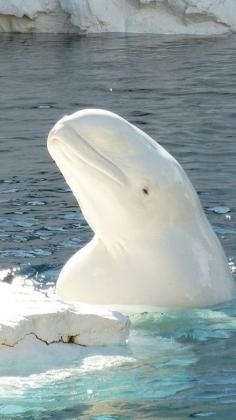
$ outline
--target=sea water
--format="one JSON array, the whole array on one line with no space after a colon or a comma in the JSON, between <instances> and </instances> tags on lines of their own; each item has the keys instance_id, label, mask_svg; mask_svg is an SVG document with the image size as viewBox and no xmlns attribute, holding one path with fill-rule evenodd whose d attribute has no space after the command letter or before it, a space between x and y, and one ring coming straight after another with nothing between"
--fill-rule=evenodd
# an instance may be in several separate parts
<instances>
[{"instance_id":1,"label":"sea water","mask_svg":"<svg viewBox=\"0 0 236 420\"><path fill-rule=\"evenodd\" d=\"M80 212L77 204L62 176L48 154L46 147L47 133L56 121L64 115L86 107L98 107L117 112L152 136L177 158L187 172L199 195L207 215L224 247L232 272L236 271L236 73L236 36L189 38L179 37L104 35L83 37L59 35L6 35L0 35L0 204L0 255L1 279L10 282L15 279L40 289L54 287L59 270L72 254L90 240L92 233ZM126 345L95 348L82 348L72 345L54 350L49 346L44 361L35 354L34 361L29 364L26 350L11 363L0 361L0 419L11 419L177 419L209 417L215 419L234 419L236 410L236 300L210 308L166 311L131 315L132 328L129 341Z\"/></svg>"}]
</instances>

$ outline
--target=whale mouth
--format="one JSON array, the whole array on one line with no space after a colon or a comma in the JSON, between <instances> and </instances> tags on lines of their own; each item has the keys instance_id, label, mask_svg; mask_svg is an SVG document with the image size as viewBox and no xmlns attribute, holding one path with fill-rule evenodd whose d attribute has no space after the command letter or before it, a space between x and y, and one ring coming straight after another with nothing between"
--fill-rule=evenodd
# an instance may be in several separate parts
<instances>
[{"instance_id":1,"label":"whale mouth","mask_svg":"<svg viewBox=\"0 0 236 420\"><path fill-rule=\"evenodd\" d=\"M56 125L50 132L48 138L48 151L63 173L64 162L70 163L71 169L78 170L78 161L82 162L91 168L101 173L115 182L121 185L125 184L127 180L125 175L118 166L117 166L110 160L93 147L72 127L62 123Z\"/></svg>"}]
</instances>

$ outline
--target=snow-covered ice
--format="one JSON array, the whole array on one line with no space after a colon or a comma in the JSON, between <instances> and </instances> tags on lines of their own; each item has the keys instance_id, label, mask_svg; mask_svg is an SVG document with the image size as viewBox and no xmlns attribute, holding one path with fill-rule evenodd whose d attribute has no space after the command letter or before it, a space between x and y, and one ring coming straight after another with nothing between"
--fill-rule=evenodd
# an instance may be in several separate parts
<instances>
[{"instance_id":1,"label":"snow-covered ice","mask_svg":"<svg viewBox=\"0 0 236 420\"><path fill-rule=\"evenodd\" d=\"M236 0L230 0L105 0L0 0L0 32L23 32L86 33L109 32L144 33L169 34L217 34L236 31Z\"/></svg>"},{"instance_id":2,"label":"snow-covered ice","mask_svg":"<svg viewBox=\"0 0 236 420\"><path fill-rule=\"evenodd\" d=\"M34 340L49 344L62 342L83 345L93 345L116 344L124 343L128 335L129 329L129 319L117 312L111 312L105 309L98 309L77 303L68 304L57 299L55 295L47 296L41 292L22 286L13 286L0 282L0 356L2 350L7 347L14 347L28 336L32 336Z\"/></svg>"}]
</instances>

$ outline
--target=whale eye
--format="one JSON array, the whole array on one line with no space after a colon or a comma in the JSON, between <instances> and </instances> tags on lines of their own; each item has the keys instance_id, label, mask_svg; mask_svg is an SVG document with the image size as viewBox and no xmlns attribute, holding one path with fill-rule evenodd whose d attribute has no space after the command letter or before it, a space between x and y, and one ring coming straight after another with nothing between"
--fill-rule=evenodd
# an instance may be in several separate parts
<instances>
[{"instance_id":1,"label":"whale eye","mask_svg":"<svg viewBox=\"0 0 236 420\"><path fill-rule=\"evenodd\" d=\"M146 187L142 189L142 192L146 195L150 194L149 193L149 191L147 187Z\"/></svg>"}]
</instances>

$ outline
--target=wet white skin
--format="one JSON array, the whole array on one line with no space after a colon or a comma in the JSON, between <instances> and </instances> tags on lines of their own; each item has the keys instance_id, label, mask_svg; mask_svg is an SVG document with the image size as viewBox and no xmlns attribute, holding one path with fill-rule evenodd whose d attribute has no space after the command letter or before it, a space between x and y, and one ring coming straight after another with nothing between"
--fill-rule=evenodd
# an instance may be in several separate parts
<instances>
[{"instance_id":1,"label":"wet white skin","mask_svg":"<svg viewBox=\"0 0 236 420\"><path fill-rule=\"evenodd\" d=\"M146 134L116 114L102 110L92 109L81 111L61 119L48 134L48 150L60 169L77 200L85 218L95 234L91 242L72 256L62 269L57 284L57 293L63 299L111 306L134 305L140 308L162 306L203 306L230 299L235 295L235 285L224 252L203 211L197 195L185 172L176 160L163 148Z\"/></svg>"}]
</instances>

